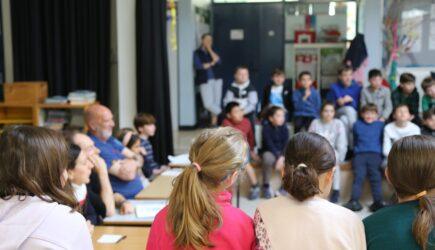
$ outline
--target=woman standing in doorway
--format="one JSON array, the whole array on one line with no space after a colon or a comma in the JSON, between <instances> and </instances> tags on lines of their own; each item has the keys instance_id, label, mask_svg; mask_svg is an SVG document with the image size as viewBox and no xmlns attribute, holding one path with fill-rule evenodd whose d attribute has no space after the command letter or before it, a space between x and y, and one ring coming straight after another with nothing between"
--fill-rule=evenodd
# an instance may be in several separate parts
<instances>
[{"instance_id":1,"label":"woman standing in doorway","mask_svg":"<svg viewBox=\"0 0 435 250\"><path fill-rule=\"evenodd\" d=\"M201 96L203 104L206 109L211 112L211 118L212 116L211 124L216 125L218 116L222 111L221 107L222 91L222 80L216 74L215 70L216 65L220 64L221 60L218 54L212 49L213 40L212 36L207 33L202 35L201 40L201 45L194 53L195 82L195 84L199 86Z\"/></svg>"}]
</instances>

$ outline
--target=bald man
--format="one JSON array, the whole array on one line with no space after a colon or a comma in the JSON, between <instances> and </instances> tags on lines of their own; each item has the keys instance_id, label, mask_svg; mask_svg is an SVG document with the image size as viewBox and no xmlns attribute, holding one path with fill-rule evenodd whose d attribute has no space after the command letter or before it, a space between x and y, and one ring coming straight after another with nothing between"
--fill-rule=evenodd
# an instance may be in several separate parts
<instances>
[{"instance_id":1,"label":"bald man","mask_svg":"<svg viewBox=\"0 0 435 250\"><path fill-rule=\"evenodd\" d=\"M85 112L85 121L88 127L88 134L97 147L100 151L100 155L104 160L107 166L110 176L110 180L114 192L120 194L127 199L133 199L143 188L138 172L143 163L143 158L122 145L122 143L112 136L113 130L115 125L112 112L105 106L98 104L94 104L87 108Z\"/></svg>"}]
</instances>

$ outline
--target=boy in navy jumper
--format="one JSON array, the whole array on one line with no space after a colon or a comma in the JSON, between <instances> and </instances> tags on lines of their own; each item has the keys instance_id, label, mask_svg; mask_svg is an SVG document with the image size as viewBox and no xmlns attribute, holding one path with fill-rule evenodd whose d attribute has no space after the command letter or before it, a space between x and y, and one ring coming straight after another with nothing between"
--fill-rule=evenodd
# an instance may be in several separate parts
<instances>
[{"instance_id":1,"label":"boy in navy jumper","mask_svg":"<svg viewBox=\"0 0 435 250\"><path fill-rule=\"evenodd\" d=\"M312 121L319 116L321 103L321 99L319 94L316 89L312 85L312 78L310 72L306 71L302 71L299 75L298 79L302 86L302 88L294 92L293 97L294 115L294 119L295 133L299 132L303 129L308 130L309 127Z\"/></svg>"},{"instance_id":2,"label":"boy in navy jumper","mask_svg":"<svg viewBox=\"0 0 435 250\"><path fill-rule=\"evenodd\" d=\"M358 120L355 124L353 130L355 144L354 147L354 158L352 162L354 177L351 200L346 204L344 206L354 211L358 211L362 210L362 206L359 202L365 178L368 175L371 187L372 194L374 202L369 208L373 212L383 207L381 181L382 183L382 177L380 169L382 162L382 143L384 123L378 120L378 111L376 105L369 103L361 109L361 114L362 120Z\"/></svg>"},{"instance_id":3,"label":"boy in navy jumper","mask_svg":"<svg viewBox=\"0 0 435 250\"><path fill-rule=\"evenodd\" d=\"M285 122L285 111L283 108L276 106L271 106L266 112L265 117L267 121L263 127L262 134L263 146L262 150L263 152L262 156L263 162L263 197L267 199L271 198L273 193L270 187L269 183L272 169L282 170L284 166L284 159L283 152L287 142L289 138L289 132Z\"/></svg>"},{"instance_id":4,"label":"boy in navy jumper","mask_svg":"<svg viewBox=\"0 0 435 250\"><path fill-rule=\"evenodd\" d=\"M158 175L168 169L168 166L157 163L154 158L154 153L152 145L148 138L154 136L156 129L156 124L155 126L156 121L153 115L146 113L138 113L134 119L134 125L139 135L140 139L140 145L145 149L146 153L143 157L144 157L144 162L142 168L144 175L148 178Z\"/></svg>"},{"instance_id":5,"label":"boy in navy jumper","mask_svg":"<svg viewBox=\"0 0 435 250\"><path fill-rule=\"evenodd\" d=\"M360 96L362 87L355 82L352 78L353 69L348 66L344 66L339 69L338 74L339 81L331 85L330 90L325 98L329 101L332 102L336 105L336 114L337 118L341 120L344 124L346 128L348 143L349 147L353 145L353 140L352 131L353 125L356 121L358 117L357 111L359 107Z\"/></svg>"}]
</instances>

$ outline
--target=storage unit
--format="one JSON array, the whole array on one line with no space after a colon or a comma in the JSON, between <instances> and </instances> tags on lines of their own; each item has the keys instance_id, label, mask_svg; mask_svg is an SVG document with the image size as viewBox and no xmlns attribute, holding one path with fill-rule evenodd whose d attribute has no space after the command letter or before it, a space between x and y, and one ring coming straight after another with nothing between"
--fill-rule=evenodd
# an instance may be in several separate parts
<instances>
[{"instance_id":1,"label":"storage unit","mask_svg":"<svg viewBox=\"0 0 435 250\"><path fill-rule=\"evenodd\" d=\"M93 103L73 104L63 103L65 104L47 104L43 103L48 94L48 89L47 82L17 82L13 83L7 83L3 85L4 91L4 102L0 102L0 125L23 124L38 126L44 126L47 110L68 110L72 113L77 112L82 113L75 117L80 117L81 121L78 122L86 129L83 119L83 113L85 109Z\"/></svg>"},{"instance_id":2,"label":"storage unit","mask_svg":"<svg viewBox=\"0 0 435 250\"><path fill-rule=\"evenodd\" d=\"M307 71L311 72L313 78L319 90L325 90L329 88L330 84L337 80L337 71L341 64L346 50L346 43L322 43L292 44L288 43L285 48L285 67L286 75L290 78L297 79L299 73L303 71Z\"/></svg>"}]
</instances>

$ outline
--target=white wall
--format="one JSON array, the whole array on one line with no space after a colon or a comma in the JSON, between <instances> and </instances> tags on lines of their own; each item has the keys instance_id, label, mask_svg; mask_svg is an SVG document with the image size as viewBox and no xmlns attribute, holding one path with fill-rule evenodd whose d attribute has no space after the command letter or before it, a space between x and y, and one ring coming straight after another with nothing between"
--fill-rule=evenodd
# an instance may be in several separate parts
<instances>
[{"instance_id":1,"label":"white wall","mask_svg":"<svg viewBox=\"0 0 435 250\"><path fill-rule=\"evenodd\" d=\"M178 69L179 89L178 93L179 99L179 126L194 126L196 123L196 114L194 86L193 61L193 52L196 46L195 35L194 9L193 8L192 0L183 0L178 2L178 47L179 51L178 56L178 63L179 67Z\"/></svg>"},{"instance_id":2,"label":"white wall","mask_svg":"<svg viewBox=\"0 0 435 250\"><path fill-rule=\"evenodd\" d=\"M366 0L362 2L360 15L361 13L360 21L362 18L363 24L359 27L363 26L363 30L359 31L365 35L365 41L368 53L368 62L367 71L373 68L382 68L382 62L383 40L383 12L384 0Z\"/></svg>"},{"instance_id":3,"label":"white wall","mask_svg":"<svg viewBox=\"0 0 435 250\"><path fill-rule=\"evenodd\" d=\"M136 22L135 18L136 6L136 0L116 0L116 50L117 72L117 81L115 84L117 87L117 91L114 89L112 90L117 97L118 120L118 124L120 128L133 126L133 119L137 112L136 101Z\"/></svg>"},{"instance_id":4,"label":"white wall","mask_svg":"<svg viewBox=\"0 0 435 250\"><path fill-rule=\"evenodd\" d=\"M178 99L178 84L179 86L178 77L178 48L172 48L171 41L171 26L170 22L167 22L167 46L168 58L169 78L170 84L171 114L172 126L173 134L176 135L178 128L178 104L179 106ZM175 35L177 35L177 30L175 30Z\"/></svg>"},{"instance_id":5,"label":"white wall","mask_svg":"<svg viewBox=\"0 0 435 250\"><path fill-rule=\"evenodd\" d=\"M13 59L12 36L11 26L10 5L10 0L3 0L1 1L2 7L2 20L3 40L4 62L5 78L5 82L13 82Z\"/></svg>"}]
</instances>

